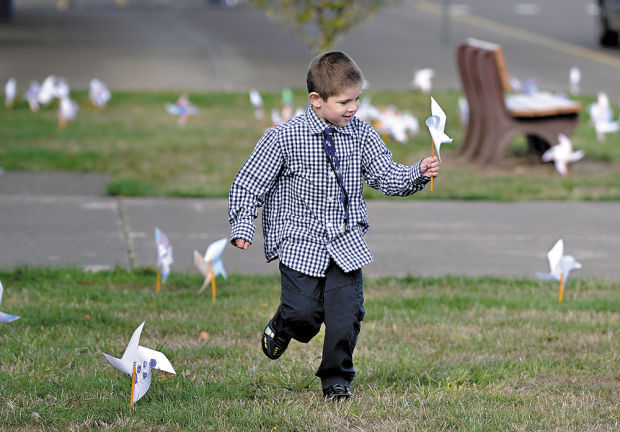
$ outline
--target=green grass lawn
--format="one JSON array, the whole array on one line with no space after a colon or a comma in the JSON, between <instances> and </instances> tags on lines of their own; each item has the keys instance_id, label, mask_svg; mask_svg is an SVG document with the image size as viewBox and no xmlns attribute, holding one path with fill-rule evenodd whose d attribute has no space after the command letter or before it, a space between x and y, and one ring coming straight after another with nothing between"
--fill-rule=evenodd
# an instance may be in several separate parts
<instances>
[{"instance_id":1,"label":"green grass lawn","mask_svg":"<svg viewBox=\"0 0 620 432\"><path fill-rule=\"evenodd\" d=\"M319 380L312 375L320 361L323 332L308 344L293 343L279 361L269 361L259 347L260 332L277 307L279 296L279 277L235 276L218 283L218 300L196 293L202 282L200 275L173 273L160 293L155 292L155 272L149 269L90 273L75 269L18 268L0 273L5 292L0 310L22 316L18 321L0 326L0 430L224 430L228 431L371 430L425 431L432 430L505 431L613 431L620 426L620 300L618 282L579 278L569 280L563 305L558 304L556 284L524 279L470 278L386 278L365 280L366 316L355 354L357 377L352 387L356 399L342 404L325 403L320 396ZM142 321L146 321L140 344L166 353L178 373L173 377L156 372L150 390L133 408L129 407L130 378L115 370L102 356L103 351L120 358L134 330ZM209 335L205 341L198 337L203 331Z\"/></svg>"},{"instance_id":2,"label":"green grass lawn","mask_svg":"<svg viewBox=\"0 0 620 432\"><path fill-rule=\"evenodd\" d=\"M88 106L86 92L73 93L80 106L77 122L59 131L55 105L42 109L39 113L31 114L24 102L19 102L13 111L0 110L0 165L8 170L62 170L107 172L111 177L107 193L114 195L141 196L226 197L231 181L266 128L270 126L269 113L273 107L280 108L280 94L264 93L265 119L258 121L254 117L247 93L190 93L189 98L201 111L183 127L177 126L176 119L165 112L163 104L176 101L178 94L168 93L114 92L108 107L100 111ZM595 99L591 96L578 97L584 106L578 127L572 138L574 149L586 149L586 158L573 166L568 176L562 178L550 164L543 164L525 154L526 146L524 139L515 140L501 165L487 169L483 169L458 157L458 148L464 135L464 127L458 122L457 107L458 91L443 91L432 94L447 112L448 120L446 131L454 138L454 145L443 145L442 152L443 165L435 192L420 194L420 199L473 199L518 200L558 199L577 200L620 199L620 134L610 134L602 144L597 141L585 107ZM397 162L410 164L430 154L430 139L423 122L430 112L430 97L414 92L369 92L373 105L380 106L393 105L402 111L409 111L417 117L423 130L414 138L405 144L386 140ZM295 106L304 108L308 102L305 92L295 91ZM379 193L369 189L366 194L370 197L380 197Z\"/></svg>"}]
</instances>

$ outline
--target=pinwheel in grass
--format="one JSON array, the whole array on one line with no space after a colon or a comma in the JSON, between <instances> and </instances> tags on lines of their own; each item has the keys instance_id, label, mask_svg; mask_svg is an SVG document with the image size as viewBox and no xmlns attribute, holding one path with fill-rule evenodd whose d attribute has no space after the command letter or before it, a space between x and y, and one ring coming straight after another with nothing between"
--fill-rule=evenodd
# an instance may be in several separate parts
<instances>
[{"instance_id":1,"label":"pinwheel in grass","mask_svg":"<svg viewBox=\"0 0 620 432\"><path fill-rule=\"evenodd\" d=\"M226 280L227 276L223 263L221 259L221 255L228 242L228 238L224 238L212 243L208 248L204 257L201 256L199 252L194 251L194 263L199 272L205 277L204 283L198 292L201 293L211 281L212 295L214 301L216 298L216 277L221 274Z\"/></svg>"},{"instance_id":2,"label":"pinwheel in grass","mask_svg":"<svg viewBox=\"0 0 620 432\"><path fill-rule=\"evenodd\" d=\"M156 291L160 291L160 285L161 281L165 282L169 276L170 270L170 266L174 261L172 251L172 247L166 234L157 227L155 229L155 241L157 249L157 280Z\"/></svg>"},{"instance_id":3,"label":"pinwheel in grass","mask_svg":"<svg viewBox=\"0 0 620 432\"><path fill-rule=\"evenodd\" d=\"M2 312L0 312L0 322L8 323L16 320L19 319L19 316L14 315ZM0 305L2 301L3 291L3 287L1 281L0 284Z\"/></svg>"},{"instance_id":4,"label":"pinwheel in grass","mask_svg":"<svg viewBox=\"0 0 620 432\"><path fill-rule=\"evenodd\" d=\"M176 374L175 370L166 356L162 353L145 347L139 346L139 341L145 322L143 322L134 332L126 349L121 359L116 358L108 354L104 353L103 354L110 364L120 371L132 377L130 407L141 398L149 389L151 382L153 369L161 370L172 374Z\"/></svg>"},{"instance_id":5,"label":"pinwheel in grass","mask_svg":"<svg viewBox=\"0 0 620 432\"><path fill-rule=\"evenodd\" d=\"M551 280L560 282L559 291L559 303L563 303L564 286L567 278L572 270L578 269L582 268L581 264L575 260L574 256L568 255L564 255L564 244L562 239L559 239L547 254L550 269L550 273L542 273L538 272L537 275L541 280Z\"/></svg>"}]
</instances>

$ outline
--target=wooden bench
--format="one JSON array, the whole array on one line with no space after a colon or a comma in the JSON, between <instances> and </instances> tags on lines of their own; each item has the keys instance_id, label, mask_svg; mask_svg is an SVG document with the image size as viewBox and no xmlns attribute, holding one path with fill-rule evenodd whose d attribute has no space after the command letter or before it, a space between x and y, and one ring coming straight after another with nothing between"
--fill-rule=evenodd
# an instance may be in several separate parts
<instances>
[{"instance_id":1,"label":"wooden bench","mask_svg":"<svg viewBox=\"0 0 620 432\"><path fill-rule=\"evenodd\" d=\"M457 48L456 60L462 84L469 106L469 116L466 134L460 149L462 155L481 164L490 165L500 163L511 140L520 135L526 135L530 149L541 154L552 145L556 145L559 132L569 137L577 125L580 103L547 93L527 94L511 94L511 88L502 51L499 45L473 39L469 39Z\"/></svg>"}]
</instances>

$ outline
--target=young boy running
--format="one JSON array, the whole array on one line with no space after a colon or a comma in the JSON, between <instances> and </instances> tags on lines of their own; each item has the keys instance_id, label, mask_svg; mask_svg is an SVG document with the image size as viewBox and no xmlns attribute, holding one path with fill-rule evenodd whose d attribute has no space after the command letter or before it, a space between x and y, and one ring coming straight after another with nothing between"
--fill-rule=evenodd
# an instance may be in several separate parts
<instances>
[{"instance_id":1,"label":"young boy running","mask_svg":"<svg viewBox=\"0 0 620 432\"><path fill-rule=\"evenodd\" d=\"M352 59L342 52L330 51L319 55L312 60L307 73L307 86L310 103L304 112L284 124L273 127L264 134L232 183L229 199L229 220L232 226L231 243L244 251L251 244L255 229L254 220L257 216L257 207L263 206L264 251L268 262L278 258L281 275L281 304L262 334L262 348L268 359L278 359L287 348L291 339L306 343L319 332L321 324L326 324L321 365L315 373L321 380L324 399L337 401L353 397L349 389L355 374L352 357L365 312L363 305L362 267L374 260L363 236L370 228L363 194L363 181L386 195L408 196L423 189L430 179L438 175L439 165L435 157L425 158L410 167L394 162L391 154L376 131L368 124L354 116L359 107L363 78L361 71Z\"/></svg>"}]
</instances>

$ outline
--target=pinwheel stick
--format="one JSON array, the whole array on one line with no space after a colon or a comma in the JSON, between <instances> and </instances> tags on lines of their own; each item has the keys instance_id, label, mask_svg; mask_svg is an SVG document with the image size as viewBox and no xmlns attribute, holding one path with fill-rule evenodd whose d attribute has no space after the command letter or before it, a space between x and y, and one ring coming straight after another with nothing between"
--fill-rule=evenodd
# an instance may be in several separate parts
<instances>
[{"instance_id":1,"label":"pinwheel stick","mask_svg":"<svg viewBox=\"0 0 620 432\"><path fill-rule=\"evenodd\" d=\"M134 360L132 377L131 394L130 407L134 406L133 405L134 395L135 384L136 374L136 363Z\"/></svg>"},{"instance_id":2,"label":"pinwheel stick","mask_svg":"<svg viewBox=\"0 0 620 432\"><path fill-rule=\"evenodd\" d=\"M156 290L156 292L158 292L160 291L161 279L161 269L162 268L158 267L157 272Z\"/></svg>"},{"instance_id":3,"label":"pinwheel stick","mask_svg":"<svg viewBox=\"0 0 620 432\"><path fill-rule=\"evenodd\" d=\"M211 278L212 297L212 298L215 302L216 298L216 279L212 268L209 273Z\"/></svg>"},{"instance_id":4,"label":"pinwheel stick","mask_svg":"<svg viewBox=\"0 0 620 432\"><path fill-rule=\"evenodd\" d=\"M430 189L432 193L434 186L434 179L435 178L431 177L430 184ZM432 148L431 157L434 157L434 143L432 140Z\"/></svg>"},{"instance_id":5,"label":"pinwheel stick","mask_svg":"<svg viewBox=\"0 0 620 432\"><path fill-rule=\"evenodd\" d=\"M563 286L564 284L563 271L560 276L560 280L559 295L559 303L562 304L563 300Z\"/></svg>"}]
</instances>

